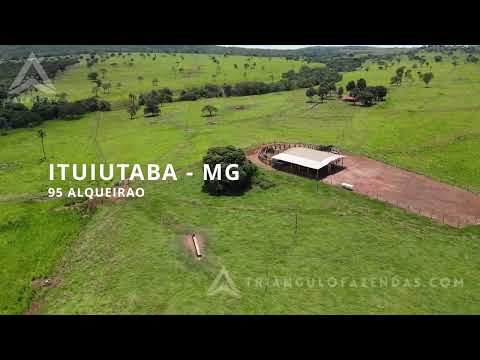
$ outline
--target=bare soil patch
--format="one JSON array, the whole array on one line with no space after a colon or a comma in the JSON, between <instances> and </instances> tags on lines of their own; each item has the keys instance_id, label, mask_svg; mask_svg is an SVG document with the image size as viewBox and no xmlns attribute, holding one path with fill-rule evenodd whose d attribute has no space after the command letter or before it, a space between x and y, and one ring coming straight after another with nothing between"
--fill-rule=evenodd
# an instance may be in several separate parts
<instances>
[{"instance_id":1,"label":"bare soil patch","mask_svg":"<svg viewBox=\"0 0 480 360\"><path fill-rule=\"evenodd\" d=\"M249 108L245 105L237 105L230 107L235 111L241 111L246 110Z\"/></svg>"},{"instance_id":2,"label":"bare soil patch","mask_svg":"<svg viewBox=\"0 0 480 360\"><path fill-rule=\"evenodd\" d=\"M197 259L201 259L196 256L195 246L194 245L192 237L193 233L191 233L184 235L182 239L183 245L188 252L192 254L193 257ZM204 243L205 245L204 239L202 235L198 233L195 233L196 238L202 255L202 258L205 257L205 248Z\"/></svg>"},{"instance_id":3,"label":"bare soil patch","mask_svg":"<svg viewBox=\"0 0 480 360\"><path fill-rule=\"evenodd\" d=\"M273 170L273 168L264 163L258 158L259 152L261 150L261 146L260 148L256 148L247 150L246 153L247 158L253 163L259 167L269 170Z\"/></svg>"},{"instance_id":4,"label":"bare soil patch","mask_svg":"<svg viewBox=\"0 0 480 360\"><path fill-rule=\"evenodd\" d=\"M33 302L30 307L24 314L27 315L34 315L38 313L40 309L43 304L44 303L38 302Z\"/></svg>"},{"instance_id":5,"label":"bare soil patch","mask_svg":"<svg viewBox=\"0 0 480 360\"><path fill-rule=\"evenodd\" d=\"M480 224L480 196L465 190L435 180L364 157L352 155L348 155L344 160L345 169L322 180L326 183L340 186L343 182L354 186L353 191L375 198L412 212L435 219L451 226L462 227L467 225Z\"/></svg>"},{"instance_id":6,"label":"bare soil patch","mask_svg":"<svg viewBox=\"0 0 480 360\"><path fill-rule=\"evenodd\" d=\"M36 290L46 288L53 288L59 285L61 281L61 277L51 277L49 278L41 278L32 280L31 284L32 288Z\"/></svg>"},{"instance_id":7,"label":"bare soil patch","mask_svg":"<svg viewBox=\"0 0 480 360\"><path fill-rule=\"evenodd\" d=\"M346 156L343 160L344 168L330 175L326 174L321 181L328 184L342 186L343 182L354 186L352 191L363 194L406 210L441 222L459 228L470 225L480 225L480 196L476 194L454 186L434 180L422 175L398 168L361 156L342 154ZM259 167L270 170L275 170L261 161L258 156L262 147L246 150L247 158Z\"/></svg>"}]
</instances>

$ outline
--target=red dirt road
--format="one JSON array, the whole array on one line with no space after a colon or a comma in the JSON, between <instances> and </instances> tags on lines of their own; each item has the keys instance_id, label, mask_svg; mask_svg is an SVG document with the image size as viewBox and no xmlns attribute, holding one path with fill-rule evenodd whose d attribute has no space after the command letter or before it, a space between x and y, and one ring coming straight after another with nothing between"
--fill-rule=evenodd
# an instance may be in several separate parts
<instances>
[{"instance_id":1,"label":"red dirt road","mask_svg":"<svg viewBox=\"0 0 480 360\"><path fill-rule=\"evenodd\" d=\"M344 160L345 169L323 179L325 183L341 186L342 182L354 185L354 191L380 200L415 213L435 219L455 227L461 227L471 224L480 224L480 196L456 187L430 179L424 176L390 166L368 158L357 156L348 155Z\"/></svg>"}]
</instances>

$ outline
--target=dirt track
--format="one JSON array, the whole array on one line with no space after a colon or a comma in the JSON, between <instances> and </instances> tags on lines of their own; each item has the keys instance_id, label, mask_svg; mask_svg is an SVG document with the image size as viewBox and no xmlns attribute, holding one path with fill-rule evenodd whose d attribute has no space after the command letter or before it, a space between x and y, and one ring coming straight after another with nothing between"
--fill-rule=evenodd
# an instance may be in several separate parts
<instances>
[{"instance_id":1,"label":"dirt track","mask_svg":"<svg viewBox=\"0 0 480 360\"><path fill-rule=\"evenodd\" d=\"M390 166L368 158L348 155L344 160L345 169L335 174L326 177L323 181L330 184L337 185L344 183L353 184L355 192L364 194L405 209L440 221L452 226L461 227L467 225L480 223L480 196L456 187L430 179L424 176Z\"/></svg>"},{"instance_id":2,"label":"dirt track","mask_svg":"<svg viewBox=\"0 0 480 360\"><path fill-rule=\"evenodd\" d=\"M404 209L439 221L452 226L459 227L475 224L480 224L480 196L456 187L430 179L424 176L390 166L380 162L364 157L352 155L347 155L344 159L344 169L332 175L325 177L322 181L326 183L339 186L343 183L354 185L354 191L391 204ZM250 160L261 167L271 169L271 167L263 163L258 159L256 150L250 150L247 155Z\"/></svg>"}]
</instances>

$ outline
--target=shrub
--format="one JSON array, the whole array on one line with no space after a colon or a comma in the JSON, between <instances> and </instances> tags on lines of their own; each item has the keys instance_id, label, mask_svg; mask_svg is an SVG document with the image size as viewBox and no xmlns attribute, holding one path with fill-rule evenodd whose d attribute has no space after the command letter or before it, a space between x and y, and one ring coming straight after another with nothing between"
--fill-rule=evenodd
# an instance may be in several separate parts
<instances>
[{"instance_id":1,"label":"shrub","mask_svg":"<svg viewBox=\"0 0 480 360\"><path fill-rule=\"evenodd\" d=\"M9 119L9 123L12 128L16 128L31 127L38 125L42 123L42 118L36 113L29 111L14 111L10 113Z\"/></svg>"},{"instance_id":2,"label":"shrub","mask_svg":"<svg viewBox=\"0 0 480 360\"><path fill-rule=\"evenodd\" d=\"M186 91L182 91L179 100L184 101L195 101L199 99L200 97L198 93L194 90L188 90Z\"/></svg>"},{"instance_id":3,"label":"shrub","mask_svg":"<svg viewBox=\"0 0 480 360\"><path fill-rule=\"evenodd\" d=\"M212 172L217 164L221 165L221 180L204 180L203 191L213 195L229 195L240 194L247 190L251 187L252 181L257 172L257 167L247 159L243 151L232 146L225 147L220 147L210 148L203 159L203 163L209 165ZM226 177L226 167L231 164L238 164L239 178L238 180L228 180Z\"/></svg>"}]
</instances>

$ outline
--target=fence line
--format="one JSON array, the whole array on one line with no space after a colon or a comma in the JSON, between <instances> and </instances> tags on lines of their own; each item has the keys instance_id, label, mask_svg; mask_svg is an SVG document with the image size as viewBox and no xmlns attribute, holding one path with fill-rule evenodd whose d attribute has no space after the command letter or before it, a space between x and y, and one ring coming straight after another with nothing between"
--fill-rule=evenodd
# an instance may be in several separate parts
<instances>
[{"instance_id":1,"label":"fence line","mask_svg":"<svg viewBox=\"0 0 480 360\"><path fill-rule=\"evenodd\" d=\"M271 158L279 153L294 147L303 147L315 150L324 151L335 153L340 153L334 146L330 145L325 145L302 143L274 143L272 144L262 145L258 153L258 157L260 161L267 165L271 166L272 162Z\"/></svg>"},{"instance_id":2,"label":"fence line","mask_svg":"<svg viewBox=\"0 0 480 360\"><path fill-rule=\"evenodd\" d=\"M440 222L458 228L471 224L480 225L480 216L461 216L449 215L444 212L436 211L432 209L415 207L406 202L402 203L401 200L390 199L386 197L382 197L378 192L370 192L366 191L361 193L370 197L403 209ZM271 166L272 162L271 158L279 153L294 147L303 147L322 151L326 151L334 153L340 153L333 145L327 145L299 143L276 143L270 144L262 145L258 153L259 160L265 164ZM396 164L388 164L394 167L400 169ZM475 192L468 188L465 190L475 194ZM333 185L333 179L330 179L330 184Z\"/></svg>"}]
</instances>

